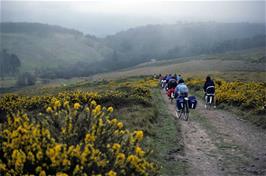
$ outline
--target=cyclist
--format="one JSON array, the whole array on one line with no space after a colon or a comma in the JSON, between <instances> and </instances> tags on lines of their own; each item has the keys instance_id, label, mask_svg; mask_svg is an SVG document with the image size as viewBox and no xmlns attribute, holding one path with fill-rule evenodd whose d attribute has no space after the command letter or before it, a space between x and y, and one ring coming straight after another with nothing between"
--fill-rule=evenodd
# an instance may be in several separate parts
<instances>
[{"instance_id":1,"label":"cyclist","mask_svg":"<svg viewBox=\"0 0 266 176\"><path fill-rule=\"evenodd\" d=\"M172 78L171 74L167 74L165 78L165 81L164 88L167 93L168 90L168 83L171 78Z\"/></svg>"},{"instance_id":2,"label":"cyclist","mask_svg":"<svg viewBox=\"0 0 266 176\"><path fill-rule=\"evenodd\" d=\"M170 78L167 85L168 87L168 89L167 94L169 98L171 98L171 94L174 94L176 86L177 86L176 76L172 76L171 80ZM172 98L174 98L173 96Z\"/></svg>"},{"instance_id":3,"label":"cyclist","mask_svg":"<svg viewBox=\"0 0 266 176\"><path fill-rule=\"evenodd\" d=\"M176 86L174 96L176 99L180 97L186 97L188 96L188 92L189 92L188 88L185 84L185 83L183 79L181 79L178 81L178 85ZM179 110L177 104L176 103L176 108L178 112Z\"/></svg>"},{"instance_id":4,"label":"cyclist","mask_svg":"<svg viewBox=\"0 0 266 176\"><path fill-rule=\"evenodd\" d=\"M188 88L185 84L184 80L182 79L181 78L178 82L178 84L175 89L175 98L180 96L184 96L187 97L188 95Z\"/></svg>"},{"instance_id":5,"label":"cyclist","mask_svg":"<svg viewBox=\"0 0 266 176\"><path fill-rule=\"evenodd\" d=\"M215 85L213 81L209 75L208 77L207 75L206 80L203 87L205 95L205 100L206 100L205 102L207 103L207 101L208 96L212 96L214 104L214 108L216 108L214 96L215 94ZM206 104L205 103L205 108L207 108L207 104Z\"/></svg>"},{"instance_id":6,"label":"cyclist","mask_svg":"<svg viewBox=\"0 0 266 176\"><path fill-rule=\"evenodd\" d=\"M176 80L178 81L183 78L181 76L181 75L180 74L176 76Z\"/></svg>"},{"instance_id":7,"label":"cyclist","mask_svg":"<svg viewBox=\"0 0 266 176\"><path fill-rule=\"evenodd\" d=\"M168 74L166 78L166 83L168 83L171 78L172 80L172 78L171 74Z\"/></svg>"},{"instance_id":8,"label":"cyclist","mask_svg":"<svg viewBox=\"0 0 266 176\"><path fill-rule=\"evenodd\" d=\"M162 89L166 89L165 88L167 84L166 81L167 75L165 75L161 81L161 85Z\"/></svg>"}]
</instances>

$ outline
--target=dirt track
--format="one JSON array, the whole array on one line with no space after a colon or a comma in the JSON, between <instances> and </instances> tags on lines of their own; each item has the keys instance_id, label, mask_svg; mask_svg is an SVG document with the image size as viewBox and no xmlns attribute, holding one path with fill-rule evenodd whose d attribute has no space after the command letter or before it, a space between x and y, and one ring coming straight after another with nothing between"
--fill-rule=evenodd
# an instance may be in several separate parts
<instances>
[{"instance_id":1,"label":"dirt track","mask_svg":"<svg viewBox=\"0 0 266 176\"><path fill-rule=\"evenodd\" d=\"M255 127L252 125L242 121L236 116L228 112L221 110L205 110L203 105L200 102L197 109L192 112L188 121L180 121L182 134L184 142L185 157L177 156L176 157L187 162L189 166L188 175L206 175L210 176L223 175L266 175L266 131ZM175 105L171 104L164 92L162 90L162 94L169 110L175 119Z\"/></svg>"}]
</instances>

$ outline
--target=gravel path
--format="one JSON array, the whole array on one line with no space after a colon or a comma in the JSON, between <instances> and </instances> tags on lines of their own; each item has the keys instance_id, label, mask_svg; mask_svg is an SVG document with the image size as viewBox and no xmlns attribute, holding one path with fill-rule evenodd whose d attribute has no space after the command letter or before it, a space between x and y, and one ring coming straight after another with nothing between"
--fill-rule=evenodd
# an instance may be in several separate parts
<instances>
[{"instance_id":1,"label":"gravel path","mask_svg":"<svg viewBox=\"0 0 266 176\"><path fill-rule=\"evenodd\" d=\"M180 121L182 134L184 142L185 157L177 156L179 159L187 161L189 166L188 175L194 176L197 175L215 176L224 175L266 175L266 131L262 129L254 127L254 126L241 120L237 116L232 114L232 113L221 110L206 110L201 102L196 109L192 112L188 121ZM168 109L175 118L175 104L171 104L164 92L162 91L162 95L168 107Z\"/></svg>"}]
</instances>

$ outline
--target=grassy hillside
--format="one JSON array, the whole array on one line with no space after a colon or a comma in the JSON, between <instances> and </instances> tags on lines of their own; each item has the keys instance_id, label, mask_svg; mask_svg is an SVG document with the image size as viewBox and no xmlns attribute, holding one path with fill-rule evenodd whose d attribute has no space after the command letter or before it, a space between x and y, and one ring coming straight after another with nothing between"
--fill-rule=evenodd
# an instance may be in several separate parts
<instances>
[{"instance_id":1,"label":"grassy hillside","mask_svg":"<svg viewBox=\"0 0 266 176\"><path fill-rule=\"evenodd\" d=\"M1 41L1 49L7 49L9 53L14 53L21 59L22 63L23 70L38 68L65 66L79 62L91 63L96 61L103 60L107 54L112 50L107 47L100 44L97 39L90 36L85 36L80 32L55 26L51 26L42 24L13 23L1 23L1 31L0 35Z\"/></svg>"},{"instance_id":2,"label":"grassy hillside","mask_svg":"<svg viewBox=\"0 0 266 176\"><path fill-rule=\"evenodd\" d=\"M152 25L139 27L127 30L105 38L101 39L88 35L84 36L81 32L71 29L67 29L62 27L36 23L0 23L0 27L1 49L7 49L9 53L14 53L22 60L22 70L33 70L36 68L54 68L51 74L46 72L42 74L46 78L51 76L63 78L65 74L68 77L89 75L133 66L155 59L161 60L179 58L183 58L189 56L196 56L204 54L223 53L230 51L261 47L265 47L265 25L261 24L233 23L200 23L165 25Z\"/></svg>"}]
</instances>

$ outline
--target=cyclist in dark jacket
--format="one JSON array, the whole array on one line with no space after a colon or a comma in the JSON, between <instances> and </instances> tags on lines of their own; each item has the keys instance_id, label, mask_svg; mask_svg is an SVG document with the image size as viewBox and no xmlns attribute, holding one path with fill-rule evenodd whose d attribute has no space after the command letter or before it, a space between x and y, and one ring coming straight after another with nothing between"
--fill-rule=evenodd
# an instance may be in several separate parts
<instances>
[{"instance_id":1,"label":"cyclist in dark jacket","mask_svg":"<svg viewBox=\"0 0 266 176\"><path fill-rule=\"evenodd\" d=\"M214 101L214 108L216 108L214 94L215 96L215 85L213 81L210 76L207 76L206 79L205 83L203 87L205 94L205 98L206 100L208 94L208 96L212 96ZM205 103L205 109L207 105Z\"/></svg>"},{"instance_id":2,"label":"cyclist in dark jacket","mask_svg":"<svg viewBox=\"0 0 266 176\"><path fill-rule=\"evenodd\" d=\"M203 88L205 93L209 93L214 94L215 92L215 85L213 81L210 76L207 76L206 79L205 83Z\"/></svg>"},{"instance_id":3,"label":"cyclist in dark jacket","mask_svg":"<svg viewBox=\"0 0 266 176\"><path fill-rule=\"evenodd\" d=\"M171 74L168 74L166 78L166 83L168 83L171 78L172 80L172 78Z\"/></svg>"},{"instance_id":4,"label":"cyclist in dark jacket","mask_svg":"<svg viewBox=\"0 0 266 176\"><path fill-rule=\"evenodd\" d=\"M167 83L168 89L167 94L169 98L171 98L171 94L175 92L174 91L177 85L176 77L173 76L170 80L169 78L168 85Z\"/></svg>"},{"instance_id":5,"label":"cyclist in dark jacket","mask_svg":"<svg viewBox=\"0 0 266 176\"><path fill-rule=\"evenodd\" d=\"M177 82L176 77L173 76L170 80L169 78L168 85L168 89L174 88L174 90L177 85Z\"/></svg>"}]
</instances>

